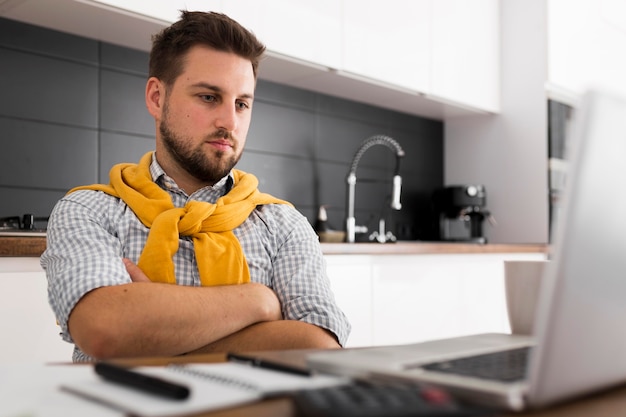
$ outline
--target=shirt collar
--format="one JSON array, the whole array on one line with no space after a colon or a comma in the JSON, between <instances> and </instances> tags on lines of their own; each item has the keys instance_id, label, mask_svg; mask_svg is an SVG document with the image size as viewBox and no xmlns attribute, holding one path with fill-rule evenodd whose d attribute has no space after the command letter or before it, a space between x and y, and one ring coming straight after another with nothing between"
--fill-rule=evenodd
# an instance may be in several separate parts
<instances>
[{"instance_id":1,"label":"shirt collar","mask_svg":"<svg viewBox=\"0 0 626 417\"><path fill-rule=\"evenodd\" d=\"M156 152L153 152L152 159L150 166L150 171L153 181L163 189L169 192L173 192L186 194L176 183L172 178L167 175L156 159ZM234 182L232 171L212 186L207 186L194 192L193 195L201 195L205 194L222 196L228 193L233 186Z\"/></svg>"}]
</instances>

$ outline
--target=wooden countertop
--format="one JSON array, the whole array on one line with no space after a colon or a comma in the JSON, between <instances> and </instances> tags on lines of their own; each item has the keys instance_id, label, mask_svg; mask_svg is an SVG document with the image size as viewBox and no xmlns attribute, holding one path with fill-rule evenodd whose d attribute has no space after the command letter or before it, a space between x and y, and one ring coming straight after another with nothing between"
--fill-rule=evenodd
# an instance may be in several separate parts
<instances>
[{"instance_id":1,"label":"wooden countertop","mask_svg":"<svg viewBox=\"0 0 626 417\"><path fill-rule=\"evenodd\" d=\"M503 253L547 253L547 244L475 244L434 242L412 242L380 243L321 243L323 254L330 255L369 254L369 255L384 254L392 255L397 254L442 254ZM0 257L39 257L46 248L46 238L39 236L28 237L0 236Z\"/></svg>"},{"instance_id":2,"label":"wooden countertop","mask_svg":"<svg viewBox=\"0 0 626 417\"><path fill-rule=\"evenodd\" d=\"M405 242L387 243L383 244L377 243L321 243L323 253L327 255L352 254L386 254L390 255L401 254L465 254L480 253L484 254L493 253L547 253L548 246L544 244L484 244L464 243L404 241Z\"/></svg>"},{"instance_id":3,"label":"wooden countertop","mask_svg":"<svg viewBox=\"0 0 626 417\"><path fill-rule=\"evenodd\" d=\"M31 237L5 236L0 236L0 257L38 257L42 254L46 247L46 238L41 236Z\"/></svg>"}]
</instances>

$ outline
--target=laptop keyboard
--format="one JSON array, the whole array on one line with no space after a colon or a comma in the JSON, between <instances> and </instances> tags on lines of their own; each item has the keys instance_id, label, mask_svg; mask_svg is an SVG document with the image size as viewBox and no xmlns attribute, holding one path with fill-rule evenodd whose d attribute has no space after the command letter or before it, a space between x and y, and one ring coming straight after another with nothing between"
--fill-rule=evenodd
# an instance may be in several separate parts
<instances>
[{"instance_id":1,"label":"laptop keyboard","mask_svg":"<svg viewBox=\"0 0 626 417\"><path fill-rule=\"evenodd\" d=\"M516 349L508 350L445 361L419 365L419 367L430 371L441 372L492 380L507 382L513 382L525 379L530 347L526 347Z\"/></svg>"}]
</instances>

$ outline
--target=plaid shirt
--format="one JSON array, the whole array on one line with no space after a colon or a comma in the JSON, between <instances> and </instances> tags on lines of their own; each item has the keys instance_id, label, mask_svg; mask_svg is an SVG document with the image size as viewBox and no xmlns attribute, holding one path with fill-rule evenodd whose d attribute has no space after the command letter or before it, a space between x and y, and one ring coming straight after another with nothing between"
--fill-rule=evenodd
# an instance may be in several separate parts
<instances>
[{"instance_id":1,"label":"plaid shirt","mask_svg":"<svg viewBox=\"0 0 626 417\"><path fill-rule=\"evenodd\" d=\"M51 215L47 231L47 248L40 260L47 276L49 301L60 325L62 339L73 343L67 324L69 314L80 299L91 290L104 286L125 284L132 282L121 261L124 256L137 263L149 231L123 201L102 192L87 190L70 193L58 202ZM284 319L304 321L327 329L336 335L341 345L345 344L351 328L347 318L336 304L326 272L325 262L315 233L305 217L292 207L280 204L257 206L247 220L233 231L240 243L250 270L251 280L272 288L280 300ZM189 199L213 203L231 189L233 181L231 176L225 177L212 187L205 187L188 196L164 172L153 157L150 169L152 177L158 185L169 193L175 206L183 207ZM191 237L180 236L178 252L173 257L178 285L199 286L200 280ZM73 361L87 361L92 359L75 347Z\"/></svg>"}]
</instances>

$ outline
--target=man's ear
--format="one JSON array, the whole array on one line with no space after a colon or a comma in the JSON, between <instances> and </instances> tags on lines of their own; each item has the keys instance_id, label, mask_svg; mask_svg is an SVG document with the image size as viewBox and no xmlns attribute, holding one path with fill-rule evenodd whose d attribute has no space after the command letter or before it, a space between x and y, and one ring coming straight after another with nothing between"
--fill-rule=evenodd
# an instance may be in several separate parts
<instances>
[{"instance_id":1,"label":"man's ear","mask_svg":"<svg viewBox=\"0 0 626 417\"><path fill-rule=\"evenodd\" d=\"M150 77L147 82L146 87L145 95L146 105L149 113L157 120L161 118L165 96L165 86L158 78L154 77Z\"/></svg>"}]
</instances>

